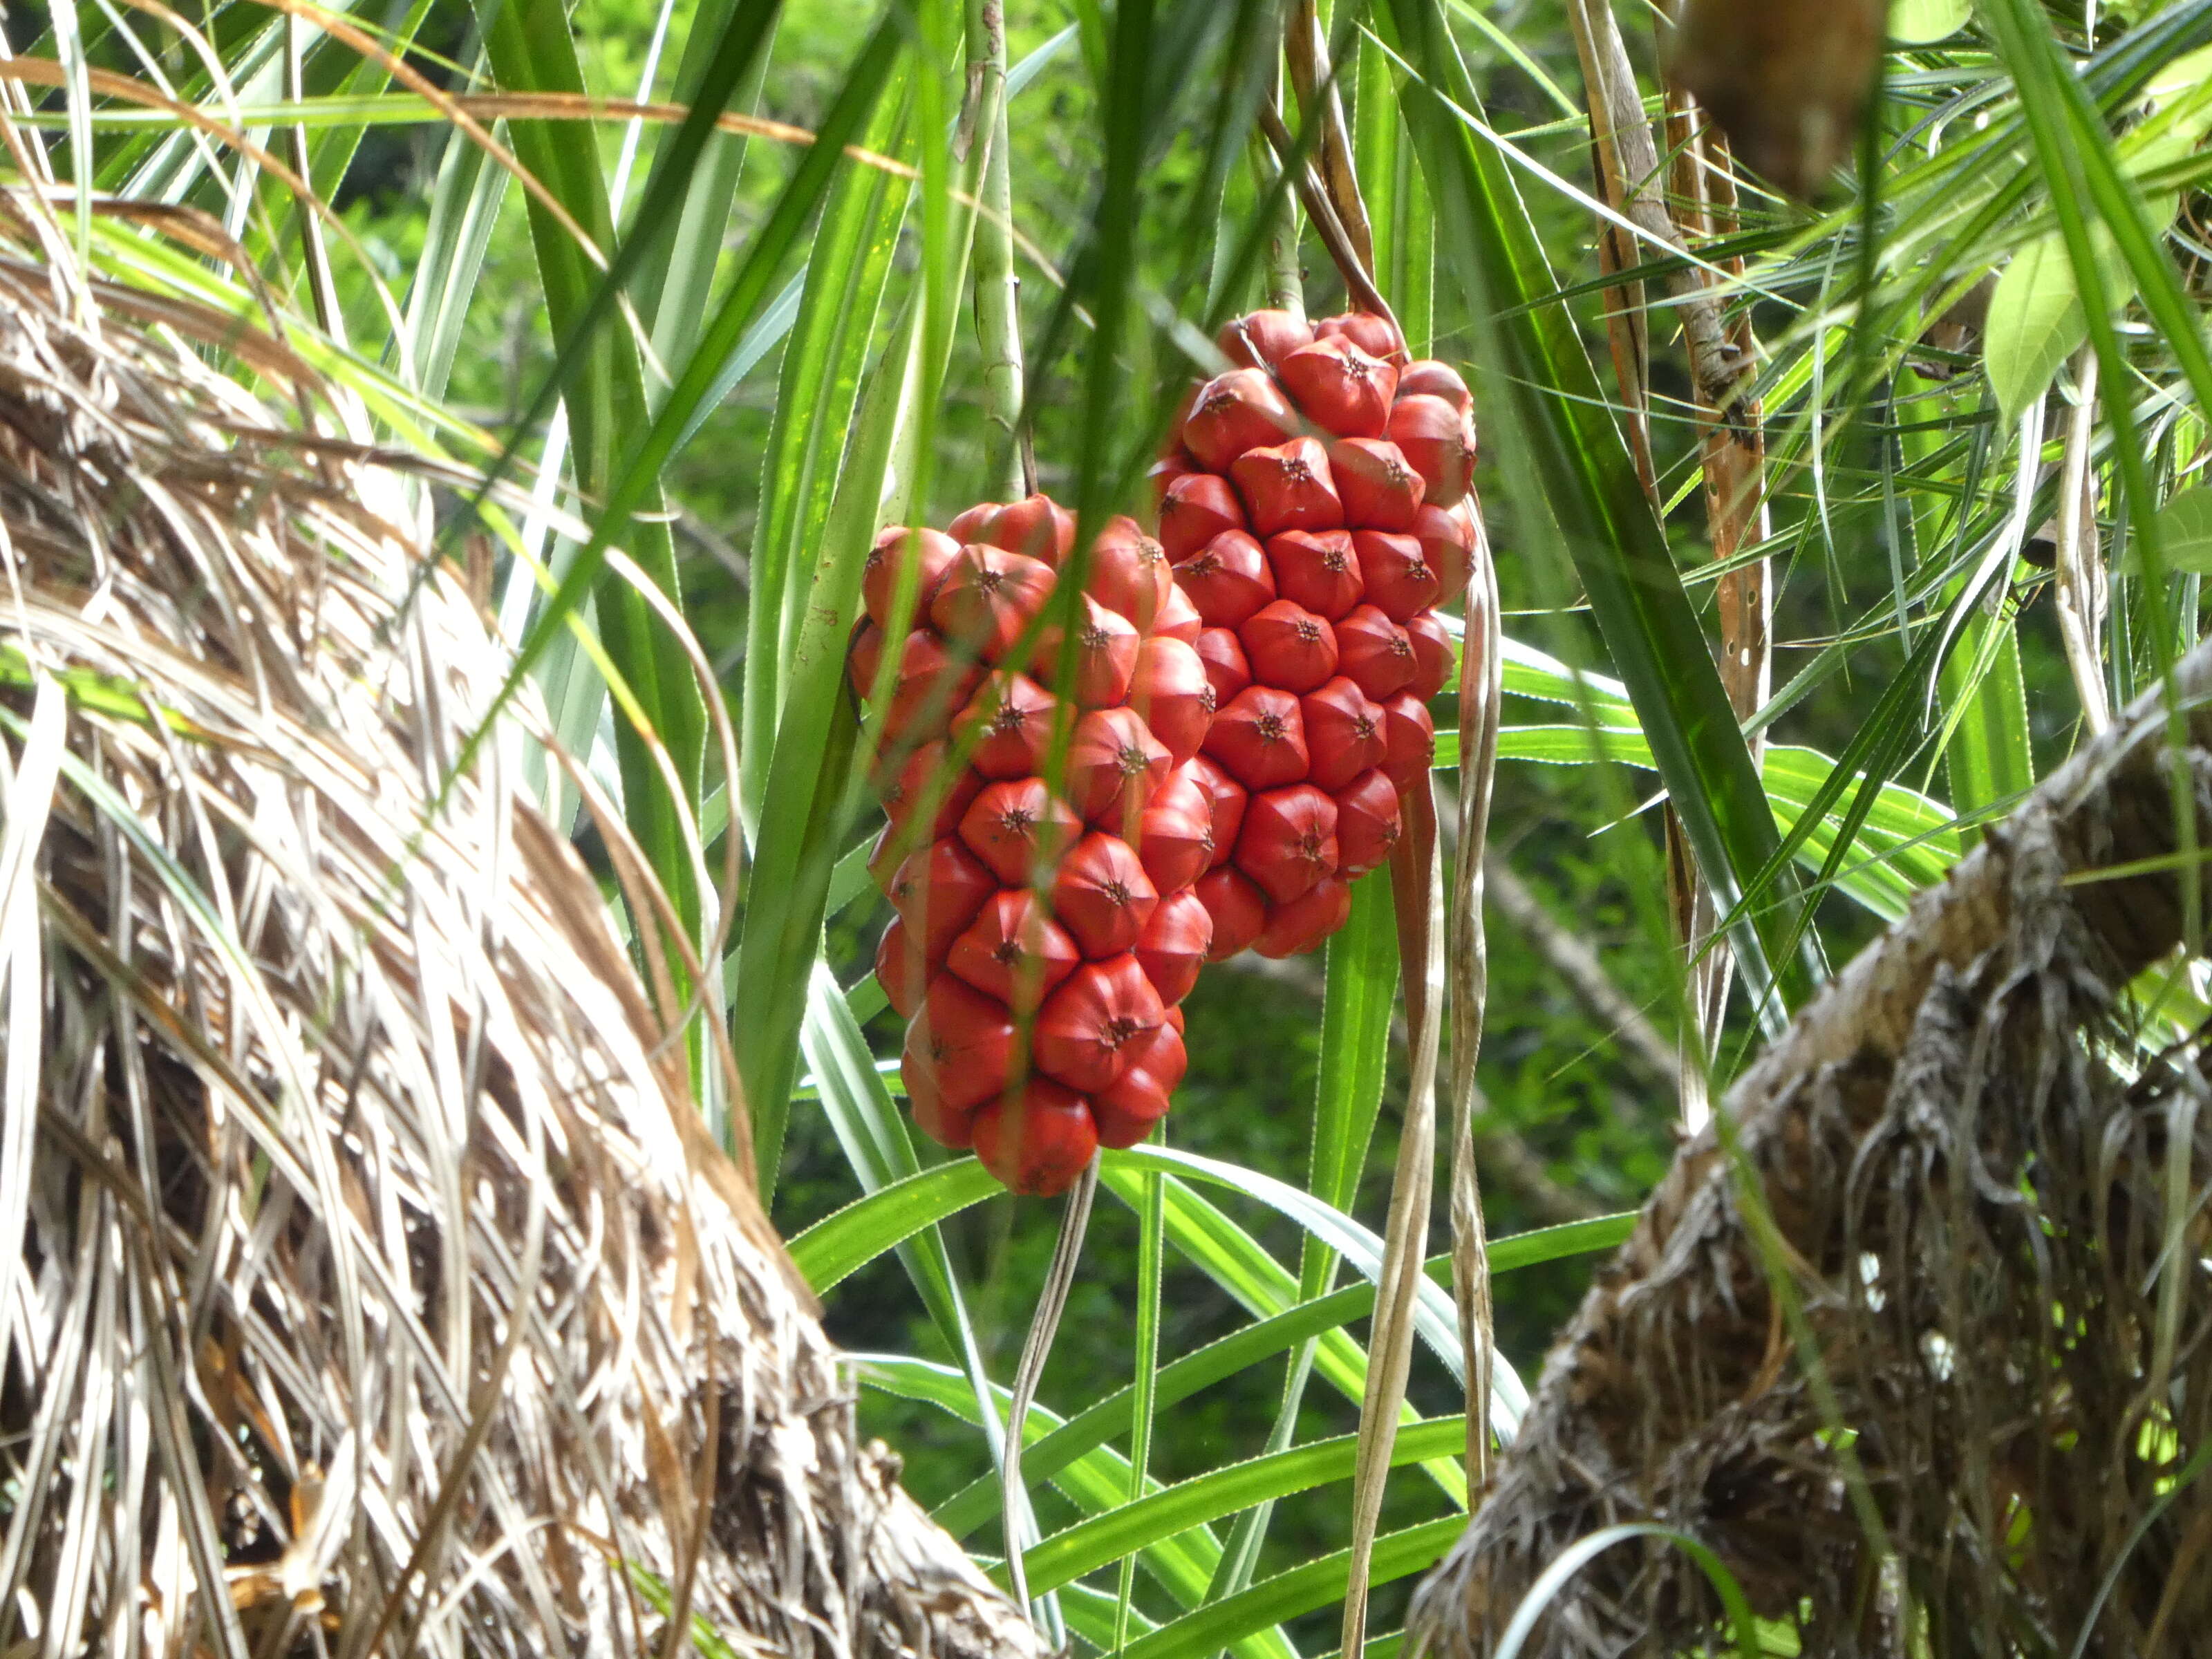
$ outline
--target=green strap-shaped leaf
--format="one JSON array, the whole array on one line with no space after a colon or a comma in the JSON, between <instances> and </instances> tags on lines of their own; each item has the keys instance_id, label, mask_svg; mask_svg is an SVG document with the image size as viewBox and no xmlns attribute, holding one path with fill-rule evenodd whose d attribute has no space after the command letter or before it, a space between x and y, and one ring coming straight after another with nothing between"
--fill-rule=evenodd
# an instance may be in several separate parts
<instances>
[{"instance_id":1,"label":"green strap-shaped leaf","mask_svg":"<svg viewBox=\"0 0 2212 1659\"><path fill-rule=\"evenodd\" d=\"M980 1162L970 1157L932 1169L913 1170L872 1189L864 1196L821 1220L790 1242L790 1253L803 1278L817 1294L824 1294L849 1274L919 1233L1003 1189Z\"/></svg>"},{"instance_id":2,"label":"green strap-shaped leaf","mask_svg":"<svg viewBox=\"0 0 2212 1659\"><path fill-rule=\"evenodd\" d=\"M1504 459L1497 472L1531 546L1548 523L1571 557L1613 661L1639 713L1656 765L1722 908L1735 908L1782 840L1697 618L1571 319L1558 306L1515 310L1552 296L1557 286L1506 163L1476 129L1481 108L1438 0L1387 0L1375 13L1387 40L1409 69L1403 107L1434 203L1443 264L1458 276L1475 344L1474 384L1480 410ZM1791 951L1800 908L1787 867L1774 869L1772 901L1748 908L1732 935L1756 1001L1775 1030L1824 973L1814 939Z\"/></svg>"},{"instance_id":3,"label":"green strap-shaped leaf","mask_svg":"<svg viewBox=\"0 0 2212 1659\"><path fill-rule=\"evenodd\" d=\"M1181 1607L1201 1604L1220 1552L1219 1543L1201 1522L1132 1544L1148 1571ZM975 1396L958 1374L948 1368L902 1356L861 1354L852 1357L864 1380L902 1396L929 1403L972 1425L981 1420ZM1087 1516L1111 1515L1123 1505L1130 1476L1129 1466L1118 1454L1102 1447L1059 1465L1054 1484ZM1243 1659L1293 1659L1295 1651L1279 1631L1247 1632L1236 1646ZM1057 1414L1034 1404L1026 1420L1030 1442L1059 1427ZM1011 1408L1011 1391L994 1386L989 1398L1002 1417ZM1031 1582L1032 1594L1044 1594L1044 1588ZM1002 1565L994 1565L1001 1583L1005 1582ZM1034 1478L1024 1453L1024 1473ZM1148 1483L1148 1491L1158 1491L1157 1481Z\"/></svg>"},{"instance_id":4,"label":"green strap-shaped leaf","mask_svg":"<svg viewBox=\"0 0 2212 1659\"><path fill-rule=\"evenodd\" d=\"M1050 1536L1024 1555L1031 1592L1058 1587L1158 1539L1173 1537L1193 1527L1288 1494L1348 1480L1352 1473L1358 1437L1346 1434L1233 1464L1153 1492ZM1465 1445L1465 1419L1456 1416L1402 1427L1393 1443L1393 1467L1450 1455Z\"/></svg>"},{"instance_id":5,"label":"green strap-shaped leaf","mask_svg":"<svg viewBox=\"0 0 2212 1659\"><path fill-rule=\"evenodd\" d=\"M672 538L661 514L629 515L657 498L658 471L644 480L629 463L649 430L644 367L629 329L616 318L627 263L617 256L603 270L545 204L532 196L527 210L547 314L561 350L553 377L568 415L576 477L588 496L607 502L594 542L576 562L580 586L590 583L605 647L653 729L650 738L619 719L615 724L626 820L687 932L696 937L702 899L682 830L682 812L696 814L702 787L706 725L704 698L682 655L666 648L664 631L644 599L623 579L603 576L596 550L617 537L635 562L672 602L680 602ZM487 59L500 85L512 91L584 94L586 89L566 9L556 0L487 0L477 8ZM513 150L605 257L615 243L612 214L598 149L561 122L516 121L509 128ZM719 42L715 70L668 146L672 155L696 153L762 42L776 9L772 0L742 6ZM526 645L516 673L567 619L550 604ZM648 190L639 212L647 224L673 207L672 190ZM653 750L665 750L684 800L673 799Z\"/></svg>"},{"instance_id":6,"label":"green strap-shaped leaf","mask_svg":"<svg viewBox=\"0 0 2212 1659\"><path fill-rule=\"evenodd\" d=\"M919 1161L904 1118L885 1089L866 1042L828 968L817 964L810 976L811 991L802 1035L803 1047L817 1080L822 1104L854 1171L863 1187L872 1192L909 1180L919 1173ZM962 1361L963 1397L981 1426L994 1469L1004 1455L1003 1405L985 1406L998 1400L945 1242L933 1224L925 1224L896 1246L902 1263L944 1342ZM1017 1529L1027 1536L1034 1527L1024 1513Z\"/></svg>"},{"instance_id":7,"label":"green strap-shaped leaf","mask_svg":"<svg viewBox=\"0 0 2212 1659\"><path fill-rule=\"evenodd\" d=\"M748 838L757 833L790 659L811 561L817 556L895 248L912 192L908 183L872 169L848 166L837 182L817 228L779 378L775 413L763 462L761 503L751 549L742 702L739 796ZM902 114L887 97L865 143L884 151Z\"/></svg>"},{"instance_id":8,"label":"green strap-shaped leaf","mask_svg":"<svg viewBox=\"0 0 2212 1659\"><path fill-rule=\"evenodd\" d=\"M1200 1659L1249 1632L1333 1604L1345 1595L1349 1569L1349 1551L1340 1551L1261 1582L1244 1591L1170 1621L1124 1649L1125 1659ZM1390 1582L1426 1570L1456 1540L1465 1522L1455 1515L1386 1534L1376 1539L1367 1572L1370 1584Z\"/></svg>"},{"instance_id":9,"label":"green strap-shaped leaf","mask_svg":"<svg viewBox=\"0 0 2212 1659\"><path fill-rule=\"evenodd\" d=\"M1374 1287L1363 1281L1262 1318L1170 1363L1158 1376L1158 1405L1166 1408L1251 1365L1313 1337L1366 1317L1373 1310ZM1492 1243L1493 1275L1576 1255L1610 1249L1626 1239L1635 1223L1633 1214L1620 1214L1516 1234ZM1048 1476L1062 1462L1125 1432L1130 1421L1134 1391L1125 1387L1084 1409L1027 1449L1024 1467L1040 1477ZM957 1537L964 1536L997 1511L995 1483L978 1480L939 1506L935 1518ZM1442 1284L1449 1277L1449 1257L1438 1255L1425 1265L1428 1276Z\"/></svg>"}]
</instances>

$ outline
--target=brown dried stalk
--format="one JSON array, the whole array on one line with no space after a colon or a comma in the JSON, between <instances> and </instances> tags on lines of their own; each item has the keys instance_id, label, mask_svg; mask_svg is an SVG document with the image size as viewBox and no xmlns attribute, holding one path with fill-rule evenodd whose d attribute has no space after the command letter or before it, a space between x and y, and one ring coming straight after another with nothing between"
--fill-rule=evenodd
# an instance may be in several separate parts
<instances>
[{"instance_id":1,"label":"brown dried stalk","mask_svg":"<svg viewBox=\"0 0 2212 1659\"><path fill-rule=\"evenodd\" d=\"M1443 887L1437 817L1431 786L1425 779L1404 798L1405 830L1389 863L1399 930L1402 987L1411 1036L1410 1073L1370 1340L1370 1359L1359 1420L1352 1491L1353 1520L1340 1651L1364 1652L1372 1553L1399 1418L1409 1375L1413 1327L1431 1206L1435 1144L1436 1084L1444 997Z\"/></svg>"},{"instance_id":2,"label":"brown dried stalk","mask_svg":"<svg viewBox=\"0 0 2212 1659\"><path fill-rule=\"evenodd\" d=\"M1472 1132L1478 1092L1476 1080L1487 993L1487 957L1483 918L1485 858L1502 711L1501 625L1497 573L1486 535L1478 535L1468 600L1459 679L1460 739L1458 842L1449 943L1453 1108L1450 1183L1454 1292L1462 1347L1467 1439L1466 1462L1470 1492L1481 1491L1490 1471L1489 1402L1492 1370L1493 1322L1489 1264Z\"/></svg>"},{"instance_id":3,"label":"brown dried stalk","mask_svg":"<svg viewBox=\"0 0 2212 1659\"><path fill-rule=\"evenodd\" d=\"M2112 720L2100 646L2108 596L2096 525L2096 476L2090 453L2095 428L2099 368L2094 350L2085 346L2075 358L2075 397L2069 414L2060 478L2055 548L2057 611L2066 659L2080 698L2085 726L2092 734L2106 729Z\"/></svg>"},{"instance_id":4,"label":"brown dried stalk","mask_svg":"<svg viewBox=\"0 0 2212 1659\"><path fill-rule=\"evenodd\" d=\"M1718 406L1698 392L1705 499L1714 560L1724 563L1768 537L1763 411L1746 382L1732 405ZM1726 238L1737 229L1737 191L1728 137L1711 123L1687 93L1673 86L1667 90L1667 131L1675 156L1674 179L1686 228L1700 239ZM1723 638L1718 668L1739 720L1749 721L1771 695L1771 562L1762 559L1726 572L1716 582L1716 604ZM1683 1066L1683 1122L1694 1131L1706 1112L1706 1070L1724 1015L1734 960L1725 944L1714 937L1718 918L1710 888L1699 878L1681 908L1683 939L1693 953L1692 1004L1704 1047L1694 1065ZM1746 367L1756 357L1747 310L1729 323L1728 343ZM1677 869L1690 867L1678 836L1668 843ZM1762 733L1747 740L1755 766L1765 744ZM1741 276L1744 262L1736 258L1721 266L1730 276Z\"/></svg>"},{"instance_id":5,"label":"brown dried stalk","mask_svg":"<svg viewBox=\"0 0 2212 1659\"><path fill-rule=\"evenodd\" d=\"M1607 204L1635 225L1653 245L1686 252L1686 243L1665 201L1660 160L1619 27L1609 8L1595 0L1576 0L1569 9L1584 72ZM1720 297L1711 292L1705 273L1692 266L1668 273L1664 281L1683 330L1693 383L1702 401L1723 412L1736 408L1753 365L1730 337Z\"/></svg>"},{"instance_id":6,"label":"brown dried stalk","mask_svg":"<svg viewBox=\"0 0 2212 1659\"><path fill-rule=\"evenodd\" d=\"M1585 76L1598 183L1607 204L1668 247L1733 230L1735 197L1721 135L1709 132L1683 94L1670 91L1668 106L1680 223L1661 193L1661 162L1616 18L1604 0L1571 0L1569 10ZM1710 272L1691 265L1668 278L1690 358L1692 398L1699 411L1708 523L1717 562L1765 537L1763 422L1748 384L1754 352L1747 315L1729 320ZM1670 807L1666 815L1670 897L1678 932L1691 956L1691 1028L1684 1036L1698 1046L1677 1067L1683 1122L1693 1130L1706 1115L1706 1067L1725 1008L1733 958L1713 936L1717 916ZM1764 561L1728 573L1717 584L1721 631L1720 672L1739 718L1747 720L1765 702L1770 673L1767 572ZM1648 345L1638 283L1608 290L1608 332L1640 477L1656 507L1660 504L1648 430ZM1601 226L1600 260L1608 273L1626 268L1634 252L1624 230L1610 222Z\"/></svg>"}]
</instances>

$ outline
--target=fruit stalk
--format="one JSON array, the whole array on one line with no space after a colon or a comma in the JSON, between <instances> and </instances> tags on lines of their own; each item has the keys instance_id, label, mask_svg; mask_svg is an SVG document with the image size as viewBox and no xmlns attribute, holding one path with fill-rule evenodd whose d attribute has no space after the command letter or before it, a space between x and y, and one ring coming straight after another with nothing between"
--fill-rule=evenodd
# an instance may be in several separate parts
<instances>
[{"instance_id":1,"label":"fruit stalk","mask_svg":"<svg viewBox=\"0 0 2212 1659\"><path fill-rule=\"evenodd\" d=\"M1006 83L1007 65L1003 0L968 0L967 20L969 131L988 147L982 173L981 210L975 230L975 310L982 359L983 406L986 422L1000 434L1003 446L994 483L1013 498L1027 496L1036 490L1034 454L1023 413L1025 393L1018 300L1019 284L1014 258Z\"/></svg>"}]
</instances>

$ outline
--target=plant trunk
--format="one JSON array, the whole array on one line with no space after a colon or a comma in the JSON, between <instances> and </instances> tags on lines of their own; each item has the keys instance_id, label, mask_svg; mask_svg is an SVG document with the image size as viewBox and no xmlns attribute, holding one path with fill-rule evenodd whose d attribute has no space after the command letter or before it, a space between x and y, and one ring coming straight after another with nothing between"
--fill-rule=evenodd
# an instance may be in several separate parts
<instances>
[{"instance_id":1,"label":"plant trunk","mask_svg":"<svg viewBox=\"0 0 2212 1659\"><path fill-rule=\"evenodd\" d=\"M1713 1550L1761 1614L1801 1623L1806 1653L1899 1653L1923 1618L1953 1656L2066 1651L2087 1630L2090 1653L2138 1653L2212 1615L2212 1582L2185 1566L2212 1517L2212 1496L2190 1480L2212 1431L2212 1317L2194 1200L2212 1170L2212 1120L2197 1033L2146 1062L2125 988L2195 932L2197 848L2212 830L2212 647L2199 647L2175 672L2179 716L2147 697L2079 754L1823 992L1729 1092L1711 1127L1687 1142L1560 1342L1474 1523L1419 1594L1410 1633L1444 1659L1492 1652L1533 1583L1575 1543L1615 1524L1668 1528ZM1620 1534L1601 1546L1548 1602L1523 1653L1580 1655L1692 1646L1719 1625L1723 1606L1677 1537Z\"/></svg>"}]
</instances>

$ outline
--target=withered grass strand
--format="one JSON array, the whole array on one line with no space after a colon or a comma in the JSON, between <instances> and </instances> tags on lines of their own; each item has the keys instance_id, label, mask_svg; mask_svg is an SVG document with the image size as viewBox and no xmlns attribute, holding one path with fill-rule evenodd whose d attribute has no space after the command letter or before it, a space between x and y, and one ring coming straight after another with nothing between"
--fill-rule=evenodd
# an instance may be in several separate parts
<instances>
[{"instance_id":1,"label":"withered grass strand","mask_svg":"<svg viewBox=\"0 0 2212 1659\"><path fill-rule=\"evenodd\" d=\"M898 1487L895 1460L856 1436L851 1382L746 1181L709 1141L656 1000L635 979L593 878L522 790L522 742L544 719L527 696L434 813L445 773L507 673L507 659L450 568L422 578L437 464L368 451L363 411L256 323L78 272L43 203L19 191L0 201L0 1230L11 1267L0 1319L0 1650L88 1642L159 1656L670 1652L672 1603L741 1653L1035 1655L1030 1626Z\"/></svg>"}]
</instances>

